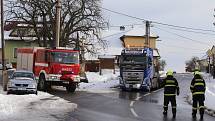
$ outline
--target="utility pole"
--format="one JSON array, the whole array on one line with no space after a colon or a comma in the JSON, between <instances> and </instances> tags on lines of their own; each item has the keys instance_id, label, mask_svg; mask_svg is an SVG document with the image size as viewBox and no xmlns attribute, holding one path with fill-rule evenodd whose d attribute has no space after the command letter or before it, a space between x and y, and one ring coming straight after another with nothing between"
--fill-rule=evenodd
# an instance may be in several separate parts
<instances>
[{"instance_id":1,"label":"utility pole","mask_svg":"<svg viewBox=\"0 0 215 121\"><path fill-rule=\"evenodd\" d=\"M212 50L210 48L207 52L208 60L208 73L211 74L211 62L210 64L212 55Z\"/></svg>"},{"instance_id":2,"label":"utility pole","mask_svg":"<svg viewBox=\"0 0 215 121\"><path fill-rule=\"evenodd\" d=\"M211 70L210 63L210 57L208 55L208 73L211 74Z\"/></svg>"},{"instance_id":3,"label":"utility pole","mask_svg":"<svg viewBox=\"0 0 215 121\"><path fill-rule=\"evenodd\" d=\"M213 54L213 77L215 80L215 54Z\"/></svg>"},{"instance_id":4,"label":"utility pole","mask_svg":"<svg viewBox=\"0 0 215 121\"><path fill-rule=\"evenodd\" d=\"M59 47L60 37L60 25L61 11L61 1L59 0L55 1L57 2L56 7L56 35L55 39L56 39L55 47Z\"/></svg>"},{"instance_id":5,"label":"utility pole","mask_svg":"<svg viewBox=\"0 0 215 121\"><path fill-rule=\"evenodd\" d=\"M4 14L3 10L4 12L3 5L4 7L3 2L3 0L1 0L1 38L2 52L2 78L3 90L6 91L7 89L6 90L7 86L6 88L7 84L7 75L5 63L5 48L4 33Z\"/></svg>"},{"instance_id":6,"label":"utility pole","mask_svg":"<svg viewBox=\"0 0 215 121\"><path fill-rule=\"evenodd\" d=\"M150 47L150 21L146 21L146 25L145 30L146 28L145 32L145 36L146 42L145 43L147 47Z\"/></svg>"},{"instance_id":7,"label":"utility pole","mask_svg":"<svg viewBox=\"0 0 215 121\"><path fill-rule=\"evenodd\" d=\"M212 54L212 60L213 70L212 73L214 79L215 77L215 47L214 44L211 50Z\"/></svg>"}]
</instances>

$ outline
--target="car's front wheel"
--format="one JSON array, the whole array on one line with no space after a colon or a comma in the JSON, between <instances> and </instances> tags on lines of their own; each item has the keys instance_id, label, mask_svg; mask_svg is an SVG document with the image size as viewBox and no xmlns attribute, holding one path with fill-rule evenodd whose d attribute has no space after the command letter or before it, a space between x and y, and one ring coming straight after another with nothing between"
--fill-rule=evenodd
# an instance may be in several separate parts
<instances>
[{"instance_id":1,"label":"car's front wheel","mask_svg":"<svg viewBox=\"0 0 215 121\"><path fill-rule=\"evenodd\" d=\"M46 89L45 90L46 86L45 76L44 75L40 75L39 79L38 88L39 90L43 91L47 90Z\"/></svg>"}]
</instances>

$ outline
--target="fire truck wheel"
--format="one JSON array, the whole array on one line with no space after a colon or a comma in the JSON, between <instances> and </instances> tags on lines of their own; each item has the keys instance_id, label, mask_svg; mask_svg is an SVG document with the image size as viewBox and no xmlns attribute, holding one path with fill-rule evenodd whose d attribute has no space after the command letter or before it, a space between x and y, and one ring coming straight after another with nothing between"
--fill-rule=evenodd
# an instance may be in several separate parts
<instances>
[{"instance_id":1,"label":"fire truck wheel","mask_svg":"<svg viewBox=\"0 0 215 121\"><path fill-rule=\"evenodd\" d=\"M67 93L68 92L74 92L76 89L76 84L74 83L72 83L66 86Z\"/></svg>"},{"instance_id":2,"label":"fire truck wheel","mask_svg":"<svg viewBox=\"0 0 215 121\"><path fill-rule=\"evenodd\" d=\"M45 76L44 75L40 75L39 80L38 89L42 91L45 91L46 86L45 85Z\"/></svg>"}]
</instances>

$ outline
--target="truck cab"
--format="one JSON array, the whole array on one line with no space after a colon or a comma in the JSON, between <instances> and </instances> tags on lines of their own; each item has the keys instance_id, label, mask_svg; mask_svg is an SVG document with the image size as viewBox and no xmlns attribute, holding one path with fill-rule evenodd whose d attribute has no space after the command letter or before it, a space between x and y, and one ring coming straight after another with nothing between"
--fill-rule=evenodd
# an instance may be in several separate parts
<instances>
[{"instance_id":1,"label":"truck cab","mask_svg":"<svg viewBox=\"0 0 215 121\"><path fill-rule=\"evenodd\" d=\"M120 82L120 86L123 90L135 88L143 90L147 90L149 91L152 87L153 80L154 76L153 54L153 50L150 48L126 48L122 50L120 60L120 76L119 78Z\"/></svg>"}]
</instances>

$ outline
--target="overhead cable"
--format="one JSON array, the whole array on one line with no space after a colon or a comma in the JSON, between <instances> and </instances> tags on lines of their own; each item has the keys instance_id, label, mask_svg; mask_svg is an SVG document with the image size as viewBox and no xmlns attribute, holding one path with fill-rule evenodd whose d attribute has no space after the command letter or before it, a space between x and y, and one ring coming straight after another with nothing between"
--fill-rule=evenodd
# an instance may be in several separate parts
<instances>
[{"instance_id":1,"label":"overhead cable","mask_svg":"<svg viewBox=\"0 0 215 121\"><path fill-rule=\"evenodd\" d=\"M165 30L155 26L153 27L166 32L177 36L185 39L190 40L197 43L204 44L210 46L212 46L210 44L200 41L189 38L179 34Z\"/></svg>"},{"instance_id":2,"label":"overhead cable","mask_svg":"<svg viewBox=\"0 0 215 121\"><path fill-rule=\"evenodd\" d=\"M143 21L147 21L146 20L141 18L129 15L124 13L118 12L105 8L101 7L103 9L107 11L121 15L125 16L139 20Z\"/></svg>"},{"instance_id":3,"label":"overhead cable","mask_svg":"<svg viewBox=\"0 0 215 121\"><path fill-rule=\"evenodd\" d=\"M198 34L209 35L215 36L215 34L211 33L202 32L190 30L179 28L167 27L170 29L181 31L189 32Z\"/></svg>"},{"instance_id":4,"label":"overhead cable","mask_svg":"<svg viewBox=\"0 0 215 121\"><path fill-rule=\"evenodd\" d=\"M215 32L214 30L202 29L198 28L194 28L182 26L175 25L159 22L155 21L151 21L149 22L161 25L173 27L178 28L192 30L198 31L211 32ZM110 12L125 16L129 17L134 19L141 20L144 22L148 20L141 18L133 16L123 13L115 11L102 7L100 8Z\"/></svg>"}]
</instances>

